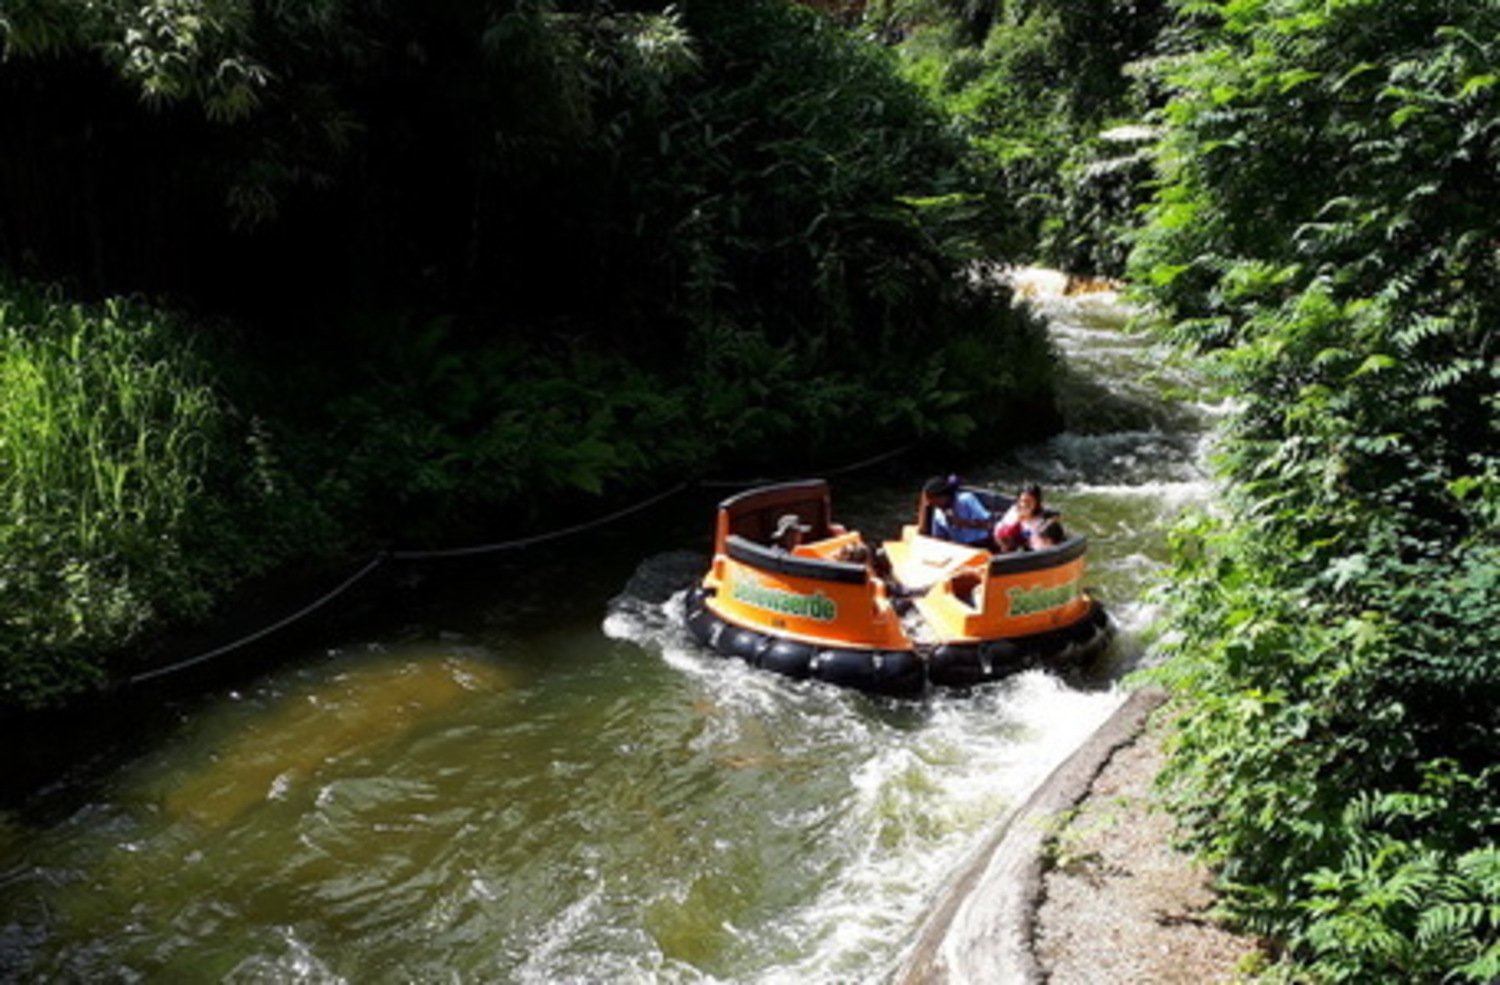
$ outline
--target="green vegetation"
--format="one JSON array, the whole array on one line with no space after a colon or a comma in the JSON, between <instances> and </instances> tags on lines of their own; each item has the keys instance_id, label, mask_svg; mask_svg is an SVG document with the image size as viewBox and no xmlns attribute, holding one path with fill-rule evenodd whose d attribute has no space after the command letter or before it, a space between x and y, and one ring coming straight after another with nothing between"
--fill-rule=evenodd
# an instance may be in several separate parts
<instances>
[{"instance_id":1,"label":"green vegetation","mask_svg":"<svg viewBox=\"0 0 1500 985\"><path fill-rule=\"evenodd\" d=\"M39 379L6 426L13 511L3 525L5 705L52 705L128 671L165 634L211 615L255 576L361 559L382 546L434 547L522 533L717 469L795 471L917 440L983 447L976 422L1007 411L1050 407L1052 356L1043 332L996 289L963 276L970 259L990 255L1007 222L1004 198L989 194L948 120L894 72L894 59L804 8L778 3L710 3L622 12L605 5L396 3L367 7L68 3L39 0L0 15L0 142L0 262L27 278L0 283L8 321L4 363ZM153 306L107 299L140 292L164 299Z\"/></svg>"},{"instance_id":2,"label":"green vegetation","mask_svg":"<svg viewBox=\"0 0 1500 985\"><path fill-rule=\"evenodd\" d=\"M1014 253L1078 273L1121 274L1125 263L1124 233L1135 225L1135 210L1144 198L1143 182L1150 177L1149 158L1140 150L1147 133L1138 126L1153 96L1147 89L1131 85L1137 63L1154 55L1167 22L1167 6L1158 0L1081 0L1069 3L1002 2L987 4L925 0L898 0L879 6L886 25L918 24L903 47L905 72L954 117L969 141L977 163L1014 207L1010 245ZM941 16L946 7L956 16Z\"/></svg>"},{"instance_id":3,"label":"green vegetation","mask_svg":"<svg viewBox=\"0 0 1500 985\"><path fill-rule=\"evenodd\" d=\"M225 414L209 383L210 374L181 326L134 305L115 301L91 311L6 282L0 284L0 496L7 521L0 529L0 691L10 702L96 683L101 671L91 659L98 648L127 642L160 615L201 614L205 596L185 547L202 515L203 494Z\"/></svg>"},{"instance_id":4,"label":"green vegetation","mask_svg":"<svg viewBox=\"0 0 1500 985\"><path fill-rule=\"evenodd\" d=\"M1048 404L1051 358L1041 331L964 273L972 260L1042 261L1107 275L1124 269L1236 407L1219 438L1222 507L1178 530L1163 677L1178 690L1183 719L1166 785L1194 846L1219 868L1228 913L1278 946L1265 978L1290 981L1489 981L1500 975L1500 673L1500 361L1497 357L1500 9L1487 4L1210 0L971 3L915 0L843 5L845 25L792 4L388 3L376 7L30 1L0 13L0 337L0 491L0 665L6 705L53 704L107 680L131 645L212 612L246 577L370 551L533 527L559 506L648 491L726 464L789 471L922 437L982 452L980 419ZM154 306L101 299L140 293L172 299Z\"/></svg>"},{"instance_id":5,"label":"green vegetation","mask_svg":"<svg viewBox=\"0 0 1500 985\"><path fill-rule=\"evenodd\" d=\"M1500 787L1497 782L1500 688L1500 364L1496 355L1496 92L1500 13L1489 4L1184 3L1191 48L1166 65L1162 185L1136 246L1136 270L1153 300L1177 315L1174 338L1200 356L1238 407L1222 436L1217 468L1227 483L1223 512L1179 531L1178 565L1167 593L1175 636L1165 676L1182 691L1186 712L1169 780L1195 846L1220 868L1231 913L1284 948L1275 977L1301 981L1492 981L1500 971Z\"/></svg>"}]
</instances>

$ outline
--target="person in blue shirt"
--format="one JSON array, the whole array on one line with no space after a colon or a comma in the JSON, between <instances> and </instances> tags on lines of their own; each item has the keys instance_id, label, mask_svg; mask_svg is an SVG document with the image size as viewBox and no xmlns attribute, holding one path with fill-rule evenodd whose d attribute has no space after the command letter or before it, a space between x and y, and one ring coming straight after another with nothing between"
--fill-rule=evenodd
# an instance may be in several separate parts
<instances>
[{"instance_id":1,"label":"person in blue shirt","mask_svg":"<svg viewBox=\"0 0 1500 985\"><path fill-rule=\"evenodd\" d=\"M924 488L928 502L934 507L931 528L931 536L970 546L993 549L994 543L992 533L996 520L974 493L962 489L955 477L938 477L929 481Z\"/></svg>"}]
</instances>

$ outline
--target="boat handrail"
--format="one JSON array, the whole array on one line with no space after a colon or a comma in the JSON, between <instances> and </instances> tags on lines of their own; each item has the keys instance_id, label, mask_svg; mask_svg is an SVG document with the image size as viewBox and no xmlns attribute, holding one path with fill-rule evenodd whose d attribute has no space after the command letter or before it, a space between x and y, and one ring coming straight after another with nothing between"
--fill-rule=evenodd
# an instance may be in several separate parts
<instances>
[{"instance_id":1,"label":"boat handrail","mask_svg":"<svg viewBox=\"0 0 1500 985\"><path fill-rule=\"evenodd\" d=\"M865 564L799 556L754 542L736 534L726 537L725 549L729 558L754 568L786 576L849 584L861 584L871 579Z\"/></svg>"},{"instance_id":2,"label":"boat handrail","mask_svg":"<svg viewBox=\"0 0 1500 985\"><path fill-rule=\"evenodd\" d=\"M838 560L837 554L853 545L862 544L862 535L857 531L847 531L814 541L801 543L793 549L793 553L799 556L817 559Z\"/></svg>"},{"instance_id":3,"label":"boat handrail","mask_svg":"<svg viewBox=\"0 0 1500 985\"><path fill-rule=\"evenodd\" d=\"M807 479L762 486L743 491L720 501L719 508L733 513L748 503L754 502L758 504L762 501L793 501L807 499L821 499L828 495L829 485L825 479Z\"/></svg>"},{"instance_id":4,"label":"boat handrail","mask_svg":"<svg viewBox=\"0 0 1500 985\"><path fill-rule=\"evenodd\" d=\"M1056 546L1037 550L1008 552L994 555L989 564L990 573L996 575L1016 574L1062 566L1087 554L1088 540L1083 536L1071 536Z\"/></svg>"}]
</instances>

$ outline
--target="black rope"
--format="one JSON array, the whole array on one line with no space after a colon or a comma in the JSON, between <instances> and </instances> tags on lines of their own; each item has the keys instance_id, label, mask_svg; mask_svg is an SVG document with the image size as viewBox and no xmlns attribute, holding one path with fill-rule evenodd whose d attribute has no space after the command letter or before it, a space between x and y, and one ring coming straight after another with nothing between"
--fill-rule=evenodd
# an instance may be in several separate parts
<instances>
[{"instance_id":1,"label":"black rope","mask_svg":"<svg viewBox=\"0 0 1500 985\"><path fill-rule=\"evenodd\" d=\"M688 488L693 483L685 482L645 500L591 521L537 535L492 544L444 550L418 551L390 551L379 554L339 585L315 601L289 615L238 640L186 659L130 677L126 685L134 685L189 668L239 649L308 616L347 591L389 560L403 561L448 558L516 549L590 530L645 509Z\"/></svg>"},{"instance_id":2,"label":"black rope","mask_svg":"<svg viewBox=\"0 0 1500 985\"><path fill-rule=\"evenodd\" d=\"M684 482L637 503L599 518L544 533L491 544L449 549L388 551L375 556L356 572L329 592L293 613L238 640L186 659L129 677L126 684L133 685L181 671L237 650L307 617L347 591L389 561L407 561L452 558L519 549L588 531L645 509L682 492L696 484L707 488L742 487L771 484L779 480L761 479L741 480L701 480ZM828 472L824 475L842 475L871 466L906 453L913 446L906 446Z\"/></svg>"},{"instance_id":3,"label":"black rope","mask_svg":"<svg viewBox=\"0 0 1500 985\"><path fill-rule=\"evenodd\" d=\"M292 614L239 640L176 663L139 674L129 679L128 684L133 685L158 677L179 671L236 650L299 620L312 613L343 593L383 564L388 558L383 554L374 558L357 572L327 594Z\"/></svg>"},{"instance_id":4,"label":"black rope","mask_svg":"<svg viewBox=\"0 0 1500 985\"><path fill-rule=\"evenodd\" d=\"M460 557L522 548L582 532L611 523L618 519L643 510L688 488L693 483L686 482L633 505L597 519L541 534L485 545L448 549L391 552L389 556L396 560L419 560Z\"/></svg>"}]
</instances>

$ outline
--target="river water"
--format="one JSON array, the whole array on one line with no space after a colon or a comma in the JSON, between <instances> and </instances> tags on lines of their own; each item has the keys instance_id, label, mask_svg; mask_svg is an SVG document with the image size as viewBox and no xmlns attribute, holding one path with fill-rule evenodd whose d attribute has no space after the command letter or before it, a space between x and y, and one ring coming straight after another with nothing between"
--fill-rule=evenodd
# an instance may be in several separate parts
<instances>
[{"instance_id":1,"label":"river water","mask_svg":"<svg viewBox=\"0 0 1500 985\"><path fill-rule=\"evenodd\" d=\"M1042 299L1069 372L1066 433L975 470L965 478L1009 487L1034 477L1072 528L1091 536L1090 577L1121 629L1116 649L1090 678L1068 681L1034 672L977 691L896 703L768 674L707 654L691 642L675 616L684 577L702 565L718 491L697 490L577 544L562 542L431 584L374 620L369 634L283 652L203 694L154 699L149 716L99 734L91 748L0 810L0 980L306 982L868 982L890 977L913 942L927 908L1005 810L1041 782L1122 700L1118 677L1151 657L1140 636L1152 615L1141 594L1164 554L1164 525L1208 493L1198 465L1206 410L1181 397L1191 386L1125 325L1125 312L1108 296ZM871 537L893 536L912 511L921 477L885 468L835 482L835 513Z\"/></svg>"}]
</instances>

